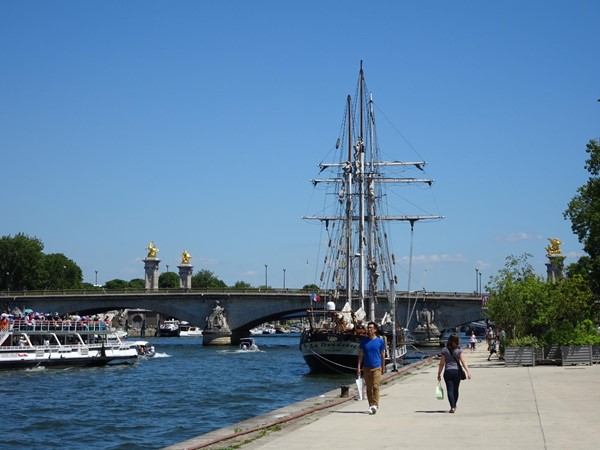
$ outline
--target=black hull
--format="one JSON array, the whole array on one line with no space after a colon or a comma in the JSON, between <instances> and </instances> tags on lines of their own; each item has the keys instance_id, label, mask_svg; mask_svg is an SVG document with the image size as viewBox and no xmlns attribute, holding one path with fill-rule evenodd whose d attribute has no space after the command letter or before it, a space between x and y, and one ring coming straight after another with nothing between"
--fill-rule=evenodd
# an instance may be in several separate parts
<instances>
[{"instance_id":1,"label":"black hull","mask_svg":"<svg viewBox=\"0 0 600 450\"><path fill-rule=\"evenodd\" d=\"M353 334L322 332L314 330L308 330L302 333L300 343L300 347L305 361L312 373L356 373L361 336Z\"/></svg>"},{"instance_id":2,"label":"black hull","mask_svg":"<svg viewBox=\"0 0 600 450\"><path fill-rule=\"evenodd\" d=\"M4 361L0 360L0 370L23 369L29 369L41 367L48 368L90 367L100 367L112 364L121 363L127 363L137 359L136 357L122 357L114 358L109 357L105 358L89 358L67 359L46 359L42 361L27 361L23 360L19 361Z\"/></svg>"},{"instance_id":3,"label":"black hull","mask_svg":"<svg viewBox=\"0 0 600 450\"><path fill-rule=\"evenodd\" d=\"M180 330L163 330L159 329L158 336L161 337L179 337L180 335Z\"/></svg>"}]
</instances>

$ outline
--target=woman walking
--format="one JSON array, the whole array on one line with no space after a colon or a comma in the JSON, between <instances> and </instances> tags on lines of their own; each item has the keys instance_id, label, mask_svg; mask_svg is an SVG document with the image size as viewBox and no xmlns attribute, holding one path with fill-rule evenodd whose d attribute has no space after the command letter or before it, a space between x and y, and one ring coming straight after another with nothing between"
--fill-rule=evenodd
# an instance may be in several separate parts
<instances>
[{"instance_id":1,"label":"woman walking","mask_svg":"<svg viewBox=\"0 0 600 450\"><path fill-rule=\"evenodd\" d=\"M441 381L442 369L444 372L444 379L447 391L447 396L450 406L450 413L455 413L459 396L459 387L461 379L461 364L466 374L467 379L471 379L471 374L467 363L463 353L459 346L459 336L453 335L449 337L447 345L442 351L438 371L438 381Z\"/></svg>"}]
</instances>

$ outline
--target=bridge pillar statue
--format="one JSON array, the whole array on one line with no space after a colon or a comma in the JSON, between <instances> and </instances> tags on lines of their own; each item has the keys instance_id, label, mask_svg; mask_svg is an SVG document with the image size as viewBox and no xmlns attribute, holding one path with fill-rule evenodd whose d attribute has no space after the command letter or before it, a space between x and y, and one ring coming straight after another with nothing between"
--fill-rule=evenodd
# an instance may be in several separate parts
<instances>
[{"instance_id":1,"label":"bridge pillar statue","mask_svg":"<svg viewBox=\"0 0 600 450\"><path fill-rule=\"evenodd\" d=\"M148 257L143 260L145 264L145 290L158 290L159 271L159 267L160 259Z\"/></svg>"},{"instance_id":2,"label":"bridge pillar statue","mask_svg":"<svg viewBox=\"0 0 600 450\"><path fill-rule=\"evenodd\" d=\"M203 331L203 345L231 345L232 341L232 333L228 325L224 312L224 308L220 306L220 302L217 300L211 314L206 319L206 326Z\"/></svg>"},{"instance_id":3,"label":"bridge pillar statue","mask_svg":"<svg viewBox=\"0 0 600 450\"><path fill-rule=\"evenodd\" d=\"M547 281L554 284L555 283L563 278L564 261L566 256L562 254L561 249L562 242L556 238L547 238L550 243L546 248L548 260L546 264L547 270Z\"/></svg>"},{"instance_id":4,"label":"bridge pillar statue","mask_svg":"<svg viewBox=\"0 0 600 450\"><path fill-rule=\"evenodd\" d=\"M178 266L180 279L180 283L179 287L185 289L192 289L192 280L193 266L188 264L183 264Z\"/></svg>"}]
</instances>

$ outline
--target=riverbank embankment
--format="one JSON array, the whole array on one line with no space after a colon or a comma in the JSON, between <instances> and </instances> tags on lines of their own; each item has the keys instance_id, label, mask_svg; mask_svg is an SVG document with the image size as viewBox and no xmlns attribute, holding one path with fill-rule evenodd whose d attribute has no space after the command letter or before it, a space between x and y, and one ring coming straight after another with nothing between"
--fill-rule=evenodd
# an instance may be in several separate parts
<instances>
[{"instance_id":1,"label":"riverbank embankment","mask_svg":"<svg viewBox=\"0 0 600 450\"><path fill-rule=\"evenodd\" d=\"M388 373L382 386L380 408L376 415L368 415L366 401L354 400L355 388L351 387L350 398L341 398L339 389L237 424L172 446L168 450L240 448L244 450L299 450L329 448L360 449L369 448L395 449L399 448L422 449L441 448L458 450L471 445L483 446L487 449L529 449L597 448L598 444L595 428L600 416L597 406L600 402L600 366L545 366L508 368L495 357L488 362L485 344L480 344L476 352L465 351L473 377L461 383L457 412L450 415L447 400L437 400L434 395L437 373L437 361L431 361L399 374Z\"/></svg>"}]
</instances>

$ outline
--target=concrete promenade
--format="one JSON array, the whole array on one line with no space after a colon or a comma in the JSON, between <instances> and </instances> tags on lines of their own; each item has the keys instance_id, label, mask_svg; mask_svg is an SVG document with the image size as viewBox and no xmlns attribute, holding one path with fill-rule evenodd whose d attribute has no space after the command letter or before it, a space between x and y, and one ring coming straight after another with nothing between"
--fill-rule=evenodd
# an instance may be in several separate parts
<instances>
[{"instance_id":1,"label":"concrete promenade","mask_svg":"<svg viewBox=\"0 0 600 450\"><path fill-rule=\"evenodd\" d=\"M434 394L438 361L425 364L403 375L387 373L381 393L380 408L376 415L367 414L367 402L355 400L356 389L350 389L350 399L340 398L340 390L334 391L170 447L169 450L240 448L244 450L317 450L330 448L357 449L373 448L384 449L460 449L477 447L487 449L591 449L600 447L596 428L600 419L600 366L543 366L508 368L494 356L491 362L486 361L488 354L484 341L475 353L465 352L473 379L461 382L457 412L450 415L447 400L437 400Z\"/></svg>"}]
</instances>

